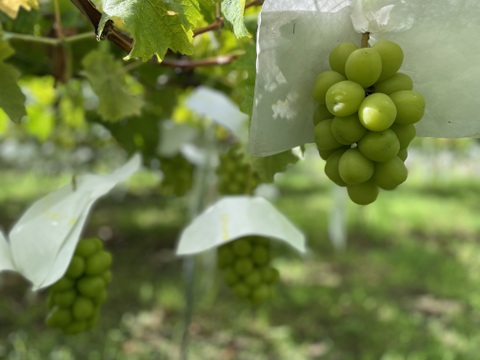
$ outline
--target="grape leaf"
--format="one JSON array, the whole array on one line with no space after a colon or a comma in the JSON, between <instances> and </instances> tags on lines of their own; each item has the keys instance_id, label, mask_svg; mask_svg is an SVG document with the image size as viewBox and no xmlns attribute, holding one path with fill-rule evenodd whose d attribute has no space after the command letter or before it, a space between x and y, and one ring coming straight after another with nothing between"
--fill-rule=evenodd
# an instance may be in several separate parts
<instances>
[{"instance_id":1,"label":"grape leaf","mask_svg":"<svg viewBox=\"0 0 480 360\"><path fill-rule=\"evenodd\" d=\"M10 118L13 122L19 122L26 113L24 104L25 100L25 95L21 91L17 83L17 79L19 78L20 74L13 66L1 63L0 64L0 79L2 79L2 85L0 88L0 106Z\"/></svg>"},{"instance_id":2,"label":"grape leaf","mask_svg":"<svg viewBox=\"0 0 480 360\"><path fill-rule=\"evenodd\" d=\"M234 32L237 38L246 37L250 35L244 24L244 18L245 0L223 0L221 4L221 10L225 18L233 27Z\"/></svg>"},{"instance_id":3,"label":"grape leaf","mask_svg":"<svg viewBox=\"0 0 480 360\"><path fill-rule=\"evenodd\" d=\"M263 157L252 157L252 165L255 170L264 182L270 183L274 181L274 175L280 172L284 172L289 164L293 164L297 162L299 158L293 154L291 150L288 150L274 155Z\"/></svg>"},{"instance_id":4,"label":"grape leaf","mask_svg":"<svg viewBox=\"0 0 480 360\"><path fill-rule=\"evenodd\" d=\"M27 10L31 10L33 7L34 9L38 8L38 5L37 0L1 0L0 3L0 11L4 12L6 14L11 18L14 19L17 17L20 7L22 7L26 9Z\"/></svg>"},{"instance_id":5,"label":"grape leaf","mask_svg":"<svg viewBox=\"0 0 480 360\"><path fill-rule=\"evenodd\" d=\"M130 83L138 85L134 79L125 72L120 61L115 60L113 55L99 51L92 51L81 61L85 69L83 73L91 83L92 88L99 98L98 112L103 119L107 121L116 121L128 117L140 114L145 101L131 88Z\"/></svg>"},{"instance_id":6,"label":"grape leaf","mask_svg":"<svg viewBox=\"0 0 480 360\"><path fill-rule=\"evenodd\" d=\"M107 21L113 17L121 18L126 28L132 35L135 41L132 51L127 55L126 59L137 57L145 61L149 60L154 54L161 61L168 49L185 54L193 54L193 26L199 18L198 5L198 0L151 0L147 1L121 0L105 0L103 6L103 13L98 32L101 33Z\"/></svg>"}]
</instances>

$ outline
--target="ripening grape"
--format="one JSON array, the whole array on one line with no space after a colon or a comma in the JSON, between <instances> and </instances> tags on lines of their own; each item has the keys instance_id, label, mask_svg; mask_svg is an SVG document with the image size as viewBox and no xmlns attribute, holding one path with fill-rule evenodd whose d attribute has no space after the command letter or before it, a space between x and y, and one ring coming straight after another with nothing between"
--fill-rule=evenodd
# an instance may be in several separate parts
<instances>
[{"instance_id":1,"label":"ripening grape","mask_svg":"<svg viewBox=\"0 0 480 360\"><path fill-rule=\"evenodd\" d=\"M339 166L339 173L342 180L349 185L352 185L362 183L370 179L373 174L374 168L374 163L370 160L365 157L357 148L353 148L344 152L339 161L338 168Z\"/></svg>"},{"instance_id":2,"label":"ripening grape","mask_svg":"<svg viewBox=\"0 0 480 360\"><path fill-rule=\"evenodd\" d=\"M400 144L400 149L406 149L412 140L415 138L416 134L416 129L414 125L399 125L394 123L391 127L390 129L395 132Z\"/></svg>"},{"instance_id":3,"label":"ripening grape","mask_svg":"<svg viewBox=\"0 0 480 360\"><path fill-rule=\"evenodd\" d=\"M347 149L348 148L343 148L338 150L328 157L325 166L324 170L326 175L335 183L340 186L346 186L347 184L341 177L339 171L339 163L341 158Z\"/></svg>"},{"instance_id":4,"label":"ripening grape","mask_svg":"<svg viewBox=\"0 0 480 360\"><path fill-rule=\"evenodd\" d=\"M377 162L383 162L388 160L397 155L400 148L400 143L394 131L388 129L381 132L368 132L358 143L358 149L367 159Z\"/></svg>"},{"instance_id":5,"label":"ripening grape","mask_svg":"<svg viewBox=\"0 0 480 360\"><path fill-rule=\"evenodd\" d=\"M381 59L382 65L382 69L378 81L381 81L395 75L400 68L402 64L404 57L403 51L399 45L393 42L386 40L381 40L371 47L376 50L379 54Z\"/></svg>"},{"instance_id":6,"label":"ripening grape","mask_svg":"<svg viewBox=\"0 0 480 360\"><path fill-rule=\"evenodd\" d=\"M312 93L313 99L321 104L325 104L325 98L327 90L333 85L337 83L347 79L342 75L334 71L325 71L317 76Z\"/></svg>"},{"instance_id":7,"label":"ripening grape","mask_svg":"<svg viewBox=\"0 0 480 360\"><path fill-rule=\"evenodd\" d=\"M48 305L49 313L46 319L47 326L60 329L65 334L75 334L90 329L95 325L98 315L100 305L106 300L106 286L111 280L111 274L110 267L112 263L112 258L110 253L104 250L102 241L98 238L80 239L65 275L49 288Z\"/></svg>"},{"instance_id":8,"label":"ripening grape","mask_svg":"<svg viewBox=\"0 0 480 360\"><path fill-rule=\"evenodd\" d=\"M335 117L331 124L331 131L336 140L340 143L346 145L350 145L355 143L361 139L367 133L367 129L360 123L357 113L349 116L343 117Z\"/></svg>"},{"instance_id":9,"label":"ripening grape","mask_svg":"<svg viewBox=\"0 0 480 360\"><path fill-rule=\"evenodd\" d=\"M217 262L218 268L222 271L225 282L237 296L248 301L253 304L257 304L268 300L272 297L274 285L278 282L279 278L278 271L270 265L271 253L268 239L256 236L249 236L237 239L222 246L217 249Z\"/></svg>"},{"instance_id":10,"label":"ripening grape","mask_svg":"<svg viewBox=\"0 0 480 360\"><path fill-rule=\"evenodd\" d=\"M394 92L405 90L413 90L413 82L411 78L407 75L403 73L397 73L397 74L382 81L375 84L375 92L382 93L388 95Z\"/></svg>"},{"instance_id":11,"label":"ripening grape","mask_svg":"<svg viewBox=\"0 0 480 360\"><path fill-rule=\"evenodd\" d=\"M373 202L377 199L379 192L378 186L371 180L359 184L351 185L347 186L348 195L352 201L359 205L367 205Z\"/></svg>"},{"instance_id":12,"label":"ripening grape","mask_svg":"<svg viewBox=\"0 0 480 360\"><path fill-rule=\"evenodd\" d=\"M395 157L386 162L378 163L375 164L375 170L372 178L376 185L383 189L387 190L391 190L395 188L406 180L408 175L408 171L403 162L399 157Z\"/></svg>"},{"instance_id":13,"label":"ripening grape","mask_svg":"<svg viewBox=\"0 0 480 360\"><path fill-rule=\"evenodd\" d=\"M361 48L352 52L346 61L345 68L346 75L348 79L359 84L364 88L367 88L373 85L378 80L380 75L382 72L382 60L378 51L373 48Z\"/></svg>"},{"instance_id":14,"label":"ripening grape","mask_svg":"<svg viewBox=\"0 0 480 360\"><path fill-rule=\"evenodd\" d=\"M347 80L345 81L341 81L331 86L328 90L325 97L326 99L326 104L328 111L336 116L348 116L356 113L365 97L365 91L363 87L357 83L352 81Z\"/></svg>"},{"instance_id":15,"label":"ripening grape","mask_svg":"<svg viewBox=\"0 0 480 360\"><path fill-rule=\"evenodd\" d=\"M425 108L425 101L423 97L419 92L411 90L403 90L390 94L390 97L395 105L397 111L397 115L395 119L395 123L402 125L408 125L413 124L417 122L423 117Z\"/></svg>"},{"instance_id":16,"label":"ripening grape","mask_svg":"<svg viewBox=\"0 0 480 360\"><path fill-rule=\"evenodd\" d=\"M343 144L339 142L333 134L332 129L332 125L333 119L327 119L317 124L314 130L315 134L315 139L318 149L323 150L331 150L336 149L342 146Z\"/></svg>"},{"instance_id":17,"label":"ripening grape","mask_svg":"<svg viewBox=\"0 0 480 360\"><path fill-rule=\"evenodd\" d=\"M354 43L350 42L342 42L330 52L329 59L329 63L332 70L337 72L346 77L345 69L345 65L350 54L354 51L358 49L358 48Z\"/></svg>"},{"instance_id":18,"label":"ripening grape","mask_svg":"<svg viewBox=\"0 0 480 360\"><path fill-rule=\"evenodd\" d=\"M332 50L329 56L330 71L324 71L317 78L312 94L320 104L314 112L315 140L321 158L325 160L325 173L330 180L339 186L346 187L351 201L361 205L366 205L375 201L380 189L389 190L393 189L405 181L408 175L404 162L408 156L408 146L417 134L414 124L421 119L425 111L425 100L422 95L413 89L413 82L411 77L399 71L403 62L404 54L399 45L387 40L381 40L371 47L359 48L354 44L349 42L340 43Z\"/></svg>"},{"instance_id":19,"label":"ripening grape","mask_svg":"<svg viewBox=\"0 0 480 360\"><path fill-rule=\"evenodd\" d=\"M394 103L389 96L381 93L374 93L363 100L360 106L358 113L360 121L365 128L372 131L383 131L387 129L392 125L396 118L397 110Z\"/></svg>"}]
</instances>

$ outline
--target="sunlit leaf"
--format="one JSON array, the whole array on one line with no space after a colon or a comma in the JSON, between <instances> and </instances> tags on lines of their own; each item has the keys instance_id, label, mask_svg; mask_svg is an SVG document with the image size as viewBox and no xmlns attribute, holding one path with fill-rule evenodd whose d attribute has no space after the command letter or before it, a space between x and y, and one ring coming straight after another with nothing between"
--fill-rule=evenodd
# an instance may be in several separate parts
<instances>
[{"instance_id":1,"label":"sunlit leaf","mask_svg":"<svg viewBox=\"0 0 480 360\"><path fill-rule=\"evenodd\" d=\"M232 24L235 35L239 38L248 36L250 35L248 31L245 26L244 19L245 0L222 0L221 7L222 12L225 18L228 22Z\"/></svg>"},{"instance_id":2,"label":"sunlit leaf","mask_svg":"<svg viewBox=\"0 0 480 360\"><path fill-rule=\"evenodd\" d=\"M185 54L193 54L193 26L199 18L196 1L192 0L171 0L167 1L161 0L140 1L128 0L105 0L103 4L103 15L99 27L101 32L107 20L113 17L117 17L121 19L135 40L133 48L127 58L137 57L145 61L156 55L160 61L164 56L168 49Z\"/></svg>"}]
</instances>

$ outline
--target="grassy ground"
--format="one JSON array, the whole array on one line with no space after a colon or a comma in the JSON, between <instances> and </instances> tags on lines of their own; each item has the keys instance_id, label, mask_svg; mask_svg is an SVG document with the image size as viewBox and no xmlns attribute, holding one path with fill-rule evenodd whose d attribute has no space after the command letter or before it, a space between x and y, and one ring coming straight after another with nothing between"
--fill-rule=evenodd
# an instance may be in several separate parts
<instances>
[{"instance_id":1,"label":"grassy ground","mask_svg":"<svg viewBox=\"0 0 480 360\"><path fill-rule=\"evenodd\" d=\"M325 180L319 163L307 162L279 179L279 195L275 204L307 234L310 252L304 259L280 244L276 249L276 264L283 277L275 299L271 304L253 309L236 300L219 282L209 254L195 258L194 308L189 343L190 359L197 360L289 360L293 359L364 360L478 359L478 344L480 340L480 258L480 206L478 200L480 184L476 178L453 177L426 182L415 177L396 191L383 193L375 204L362 208L349 204L347 208L348 247L343 251L333 249L328 237L328 222L333 203L332 188ZM145 176L138 178L131 194L116 193L98 203L86 229L87 235L100 234L108 239L106 246L115 254L114 281L98 327L91 332L73 337L65 336L46 328L42 323L46 313L45 292L32 294L23 280L12 274L3 275L3 285L0 289L0 359L17 360L71 359L102 360L179 359L183 331L185 298L181 259L176 258L173 251L178 233L185 221L185 202L154 196L157 179ZM6 173L0 180L1 223L4 229L9 228L28 203L42 193L67 181L67 177L39 181L27 174Z\"/></svg>"}]
</instances>

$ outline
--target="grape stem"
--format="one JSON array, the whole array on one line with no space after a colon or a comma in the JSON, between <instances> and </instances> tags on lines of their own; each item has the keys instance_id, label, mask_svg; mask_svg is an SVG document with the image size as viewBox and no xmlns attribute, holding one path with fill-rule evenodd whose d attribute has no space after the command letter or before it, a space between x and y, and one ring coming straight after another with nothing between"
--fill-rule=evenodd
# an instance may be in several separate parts
<instances>
[{"instance_id":1,"label":"grape stem","mask_svg":"<svg viewBox=\"0 0 480 360\"><path fill-rule=\"evenodd\" d=\"M366 32L362 34L361 45L362 48L365 48L369 46L368 41L369 43L370 33L368 32Z\"/></svg>"}]
</instances>

